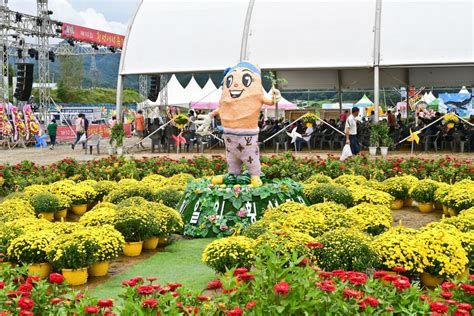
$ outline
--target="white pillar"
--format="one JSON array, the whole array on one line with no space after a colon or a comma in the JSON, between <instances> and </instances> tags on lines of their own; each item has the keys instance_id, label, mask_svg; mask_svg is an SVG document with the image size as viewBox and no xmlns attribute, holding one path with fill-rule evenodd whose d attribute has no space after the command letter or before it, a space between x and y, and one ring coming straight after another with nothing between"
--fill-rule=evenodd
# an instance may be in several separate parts
<instances>
[{"instance_id":1,"label":"white pillar","mask_svg":"<svg viewBox=\"0 0 474 316\"><path fill-rule=\"evenodd\" d=\"M377 64L374 68L374 100L375 110L374 108L375 113L374 117L375 123L378 123L379 121L379 99L380 101L379 92L379 67Z\"/></svg>"},{"instance_id":2,"label":"white pillar","mask_svg":"<svg viewBox=\"0 0 474 316\"><path fill-rule=\"evenodd\" d=\"M118 77L117 84L117 91L116 104L116 108L117 122L123 123L122 107L123 99L123 75L119 75Z\"/></svg>"},{"instance_id":3,"label":"white pillar","mask_svg":"<svg viewBox=\"0 0 474 316\"><path fill-rule=\"evenodd\" d=\"M380 53L380 38L381 24L381 20L382 0L377 0L376 5L375 23L374 32L374 97L375 113L374 117L375 119L375 123L379 123L379 86L380 82L379 75Z\"/></svg>"}]
</instances>

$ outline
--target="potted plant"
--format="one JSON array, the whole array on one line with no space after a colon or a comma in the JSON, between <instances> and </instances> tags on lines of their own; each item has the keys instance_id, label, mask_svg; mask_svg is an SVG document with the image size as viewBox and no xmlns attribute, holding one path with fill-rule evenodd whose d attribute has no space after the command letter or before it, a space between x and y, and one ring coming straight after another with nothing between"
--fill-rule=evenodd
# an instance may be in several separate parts
<instances>
[{"instance_id":1,"label":"potted plant","mask_svg":"<svg viewBox=\"0 0 474 316\"><path fill-rule=\"evenodd\" d=\"M459 119L455 114L449 113L445 115L444 114L444 119L443 119L445 123L449 129L454 128L455 124L459 122Z\"/></svg>"},{"instance_id":2,"label":"potted plant","mask_svg":"<svg viewBox=\"0 0 474 316\"><path fill-rule=\"evenodd\" d=\"M379 131L378 129L381 153L381 154L384 158L386 157L388 153L388 149L393 143L393 141L389 134L389 128L387 123L382 121L379 125Z\"/></svg>"},{"instance_id":3,"label":"potted plant","mask_svg":"<svg viewBox=\"0 0 474 316\"><path fill-rule=\"evenodd\" d=\"M410 185L407 181L405 181L404 177L393 177L389 178L382 182L382 186L383 190L393 196L395 199L391 206L392 210L397 210L402 208L404 204L404 200L408 199L409 195Z\"/></svg>"},{"instance_id":4,"label":"potted plant","mask_svg":"<svg viewBox=\"0 0 474 316\"><path fill-rule=\"evenodd\" d=\"M155 227L153 227L154 219L153 214L144 207L140 206L133 206L129 207L125 207L118 212L115 221L115 229L119 231L123 236L126 242L123 247L123 251L126 256L140 256L142 249L143 241L151 237L154 231Z\"/></svg>"},{"instance_id":5,"label":"potted plant","mask_svg":"<svg viewBox=\"0 0 474 316\"><path fill-rule=\"evenodd\" d=\"M109 137L109 143L112 147L113 148L117 148L117 154L122 155L123 153L123 139L125 136L125 131L122 123L116 123L112 128L111 133Z\"/></svg>"},{"instance_id":6,"label":"potted plant","mask_svg":"<svg viewBox=\"0 0 474 316\"><path fill-rule=\"evenodd\" d=\"M177 128L181 129L189 122L189 118L184 114L179 114L173 117L173 119L175 124Z\"/></svg>"},{"instance_id":7,"label":"potted plant","mask_svg":"<svg viewBox=\"0 0 474 316\"><path fill-rule=\"evenodd\" d=\"M303 117L303 121L308 128L313 126L313 125L317 120L317 116L313 113L307 112Z\"/></svg>"},{"instance_id":8,"label":"potted plant","mask_svg":"<svg viewBox=\"0 0 474 316\"><path fill-rule=\"evenodd\" d=\"M91 202L95 199L96 193L92 186L85 184L79 183L69 188L68 194L71 199L71 206L73 213L79 216L83 215L87 211L87 207L88 207L87 203Z\"/></svg>"},{"instance_id":9,"label":"potted plant","mask_svg":"<svg viewBox=\"0 0 474 316\"><path fill-rule=\"evenodd\" d=\"M42 278L46 278L50 272L50 265L48 262L48 257L47 250L51 242L56 238L56 234L49 230L42 230L40 231L32 231L22 235L12 240L7 252L9 257L12 262L28 265L28 270L30 274L34 274L39 276Z\"/></svg>"},{"instance_id":10,"label":"potted plant","mask_svg":"<svg viewBox=\"0 0 474 316\"><path fill-rule=\"evenodd\" d=\"M371 124L370 127L370 139L369 154L372 156L376 156L377 150L377 148L379 144L379 128L377 124Z\"/></svg>"},{"instance_id":11,"label":"potted plant","mask_svg":"<svg viewBox=\"0 0 474 316\"><path fill-rule=\"evenodd\" d=\"M60 269L66 281L73 286L85 284L87 282L88 274L87 272L89 265L95 262L99 247L96 242L91 233L88 229L79 229L67 234L63 234L57 237L48 247L48 256L53 267L57 269Z\"/></svg>"},{"instance_id":12,"label":"potted plant","mask_svg":"<svg viewBox=\"0 0 474 316\"><path fill-rule=\"evenodd\" d=\"M410 196L416 201L418 202L418 207L421 213L428 213L433 211L433 204L435 196L435 193L438 188L438 182L428 179L423 179L425 180L420 180L417 184L412 187L409 192Z\"/></svg>"},{"instance_id":13,"label":"potted plant","mask_svg":"<svg viewBox=\"0 0 474 316\"><path fill-rule=\"evenodd\" d=\"M46 220L53 221L54 219L54 214L59 211L63 208L59 199L57 196L48 192L42 192L34 195L30 198L30 203L34 209L38 217L48 219Z\"/></svg>"},{"instance_id":14,"label":"potted plant","mask_svg":"<svg viewBox=\"0 0 474 316\"><path fill-rule=\"evenodd\" d=\"M151 237L145 240L143 246L144 249L151 250L156 249L158 245L165 246L167 242L167 238L170 233L178 231L182 229L184 225L181 215L175 210L161 203L150 202L146 202L150 211L154 217L154 221L152 229L150 233Z\"/></svg>"},{"instance_id":15,"label":"potted plant","mask_svg":"<svg viewBox=\"0 0 474 316\"><path fill-rule=\"evenodd\" d=\"M97 227L90 227L86 229L90 231L91 237L98 247L95 255L96 261L90 265L88 272L89 276L104 276L108 274L109 264L110 261L118 257L122 250L125 243L124 237L111 225L105 225Z\"/></svg>"}]
</instances>

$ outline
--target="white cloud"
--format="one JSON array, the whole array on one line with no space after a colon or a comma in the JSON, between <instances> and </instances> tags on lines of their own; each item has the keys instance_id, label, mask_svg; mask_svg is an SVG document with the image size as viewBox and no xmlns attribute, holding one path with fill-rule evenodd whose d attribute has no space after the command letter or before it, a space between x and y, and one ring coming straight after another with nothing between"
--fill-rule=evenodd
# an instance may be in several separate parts
<instances>
[{"instance_id":1,"label":"white cloud","mask_svg":"<svg viewBox=\"0 0 474 316\"><path fill-rule=\"evenodd\" d=\"M49 0L49 10L53 11L52 19L58 20L64 22L101 30L124 35L126 31L127 25L124 23L107 20L103 13L97 11L93 8L88 8L83 10L79 10L73 7L70 0ZM9 2L9 8L12 10L36 15L36 1L32 0L14 0Z\"/></svg>"}]
</instances>

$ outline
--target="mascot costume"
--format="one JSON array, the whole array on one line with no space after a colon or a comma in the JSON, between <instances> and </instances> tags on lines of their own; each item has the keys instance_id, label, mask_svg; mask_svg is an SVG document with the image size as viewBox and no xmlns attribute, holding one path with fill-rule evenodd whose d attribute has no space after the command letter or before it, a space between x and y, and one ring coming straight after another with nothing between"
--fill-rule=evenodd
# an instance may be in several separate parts
<instances>
[{"instance_id":1,"label":"mascot costume","mask_svg":"<svg viewBox=\"0 0 474 316\"><path fill-rule=\"evenodd\" d=\"M244 61L231 68L226 69L224 73L223 88L218 109L212 112L205 118L204 123L198 128L198 133L202 135L208 133L211 121L217 115L220 117L223 129L223 137L226 149L226 157L229 173L235 176L239 176L242 171L242 165L245 165L251 177L251 185L255 187L262 185L260 177L261 173L261 167L259 153L258 135L259 133L258 120L263 105L273 105L281 98L279 90L273 89L273 100L265 98L262 84L261 71L257 65L249 62ZM213 184L222 184L223 180L223 176L218 176L213 178Z\"/></svg>"}]
</instances>

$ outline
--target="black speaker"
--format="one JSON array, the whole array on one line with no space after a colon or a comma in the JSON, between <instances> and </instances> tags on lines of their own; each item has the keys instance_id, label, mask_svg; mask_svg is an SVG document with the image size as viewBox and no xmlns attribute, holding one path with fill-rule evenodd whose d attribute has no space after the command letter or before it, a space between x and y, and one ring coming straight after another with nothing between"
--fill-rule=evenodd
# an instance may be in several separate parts
<instances>
[{"instance_id":1,"label":"black speaker","mask_svg":"<svg viewBox=\"0 0 474 316\"><path fill-rule=\"evenodd\" d=\"M152 102L156 102L159 95L160 89L160 76L151 76L150 81L150 89L148 97L148 99L152 101Z\"/></svg>"},{"instance_id":2,"label":"black speaker","mask_svg":"<svg viewBox=\"0 0 474 316\"><path fill-rule=\"evenodd\" d=\"M17 71L17 82L15 91L14 96L18 101L28 101L31 95L33 83L33 78L34 64L30 63L16 63Z\"/></svg>"}]
</instances>

